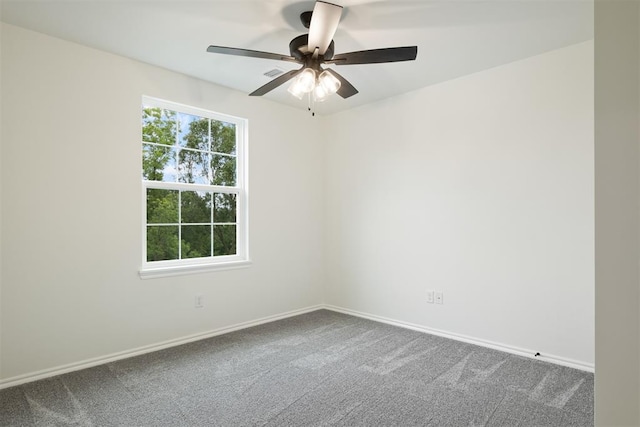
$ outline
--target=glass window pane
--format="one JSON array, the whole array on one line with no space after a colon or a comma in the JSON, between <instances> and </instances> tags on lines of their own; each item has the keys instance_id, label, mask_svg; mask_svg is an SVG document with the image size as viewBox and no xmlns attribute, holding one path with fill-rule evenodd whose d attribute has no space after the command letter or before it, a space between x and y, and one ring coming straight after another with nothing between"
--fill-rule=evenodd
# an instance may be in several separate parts
<instances>
[{"instance_id":1,"label":"glass window pane","mask_svg":"<svg viewBox=\"0 0 640 427\"><path fill-rule=\"evenodd\" d=\"M214 256L229 255L236 255L236 225L214 225L213 229L214 233Z\"/></svg>"},{"instance_id":2,"label":"glass window pane","mask_svg":"<svg viewBox=\"0 0 640 427\"><path fill-rule=\"evenodd\" d=\"M146 199L147 211L147 224L178 224L178 190L151 189L147 189Z\"/></svg>"},{"instance_id":3,"label":"glass window pane","mask_svg":"<svg viewBox=\"0 0 640 427\"><path fill-rule=\"evenodd\" d=\"M179 145L183 147L207 151L210 149L209 142L209 119L178 112L179 136L178 141Z\"/></svg>"},{"instance_id":4,"label":"glass window pane","mask_svg":"<svg viewBox=\"0 0 640 427\"><path fill-rule=\"evenodd\" d=\"M245 251L242 242L237 242L237 233L244 235L244 224L237 223L243 217L237 212L242 190L237 188L239 179L238 170L241 166L236 138L243 134L243 125L208 118L194 110L195 114L176 111L169 102L156 103L151 99L144 99L142 109L142 172L143 186L163 188L146 188L146 262L175 260L177 264L190 264L179 260L234 255Z\"/></svg>"},{"instance_id":5,"label":"glass window pane","mask_svg":"<svg viewBox=\"0 0 640 427\"><path fill-rule=\"evenodd\" d=\"M214 193L214 216L213 221L216 223L236 223L236 194Z\"/></svg>"},{"instance_id":6,"label":"glass window pane","mask_svg":"<svg viewBox=\"0 0 640 427\"><path fill-rule=\"evenodd\" d=\"M190 258L208 257L211 256L211 225L183 225L181 232L182 245L181 252L183 259Z\"/></svg>"},{"instance_id":7,"label":"glass window pane","mask_svg":"<svg viewBox=\"0 0 640 427\"><path fill-rule=\"evenodd\" d=\"M209 154L204 152L185 149L181 149L179 153L178 178L179 182L203 184L207 184L209 181L208 171L209 161Z\"/></svg>"},{"instance_id":8,"label":"glass window pane","mask_svg":"<svg viewBox=\"0 0 640 427\"><path fill-rule=\"evenodd\" d=\"M171 147L153 145L149 144L143 144L143 178L152 181L175 182L176 180L175 150Z\"/></svg>"},{"instance_id":9,"label":"glass window pane","mask_svg":"<svg viewBox=\"0 0 640 427\"><path fill-rule=\"evenodd\" d=\"M147 262L178 259L178 225L174 226L147 226Z\"/></svg>"},{"instance_id":10,"label":"glass window pane","mask_svg":"<svg viewBox=\"0 0 640 427\"><path fill-rule=\"evenodd\" d=\"M211 223L211 193L191 191L183 191L181 194L181 223Z\"/></svg>"},{"instance_id":11,"label":"glass window pane","mask_svg":"<svg viewBox=\"0 0 640 427\"><path fill-rule=\"evenodd\" d=\"M236 158L232 157L213 154L211 161L211 169L212 177L211 184L215 185L236 186Z\"/></svg>"},{"instance_id":12,"label":"glass window pane","mask_svg":"<svg viewBox=\"0 0 640 427\"><path fill-rule=\"evenodd\" d=\"M148 107L144 106L142 113L142 138L144 142L148 142L165 145L174 145L176 141L176 112L153 107Z\"/></svg>"},{"instance_id":13,"label":"glass window pane","mask_svg":"<svg viewBox=\"0 0 640 427\"><path fill-rule=\"evenodd\" d=\"M236 154L236 125L215 120L211 120L211 142L212 146L211 151L219 153Z\"/></svg>"}]
</instances>

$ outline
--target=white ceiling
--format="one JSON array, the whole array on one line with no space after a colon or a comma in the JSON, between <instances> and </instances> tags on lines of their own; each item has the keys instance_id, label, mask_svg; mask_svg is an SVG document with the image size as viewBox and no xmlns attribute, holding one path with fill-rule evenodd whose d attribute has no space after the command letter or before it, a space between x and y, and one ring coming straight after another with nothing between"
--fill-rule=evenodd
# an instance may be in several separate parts
<instances>
[{"instance_id":1,"label":"white ceiling","mask_svg":"<svg viewBox=\"0 0 640 427\"><path fill-rule=\"evenodd\" d=\"M346 100L336 96L315 107L318 114L328 114L580 42L593 39L593 0L504 0L388 1L335 0L345 8L334 39L336 53L385 47L418 45L417 61L387 64L332 66L361 92ZM276 67L286 71L299 67L293 63L206 53L206 48L211 44L288 54L288 43L293 37L306 32L298 17L300 13L313 8L314 1L276 0L219 0L197 1L183 0L161 1L88 0L58 1L2 0L0 14L2 21L162 67L248 93L270 80L262 74ZM264 97L305 110L307 101L300 101L287 93L285 84Z\"/></svg>"}]
</instances>

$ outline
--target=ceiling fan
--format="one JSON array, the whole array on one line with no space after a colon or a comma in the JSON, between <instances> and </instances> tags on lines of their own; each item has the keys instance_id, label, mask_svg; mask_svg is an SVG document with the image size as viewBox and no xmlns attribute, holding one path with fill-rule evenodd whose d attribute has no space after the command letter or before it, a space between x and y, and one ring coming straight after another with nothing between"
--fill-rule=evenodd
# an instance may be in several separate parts
<instances>
[{"instance_id":1,"label":"ceiling fan","mask_svg":"<svg viewBox=\"0 0 640 427\"><path fill-rule=\"evenodd\" d=\"M343 98L348 98L358 93L357 89L337 72L330 68L322 68L324 64L346 65L383 63L416 60L418 46L395 47L351 52L334 55L334 43L333 38L342 14L342 6L319 0L315 4L313 11L304 12L299 16L305 28L309 28L309 33L295 37L289 44L290 56L246 49L220 46L209 46L206 51L214 53L286 61L302 64L300 69L290 71L281 75L249 94L251 96L262 96L290 80L295 78L288 91L300 99L306 94L313 94L314 101L322 101L335 92Z\"/></svg>"}]
</instances>

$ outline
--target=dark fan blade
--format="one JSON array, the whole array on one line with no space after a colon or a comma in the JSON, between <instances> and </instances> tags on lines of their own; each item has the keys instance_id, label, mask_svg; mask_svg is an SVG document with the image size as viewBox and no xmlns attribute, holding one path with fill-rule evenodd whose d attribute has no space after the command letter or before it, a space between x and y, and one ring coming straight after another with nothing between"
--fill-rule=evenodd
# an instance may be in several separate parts
<instances>
[{"instance_id":1,"label":"dark fan blade","mask_svg":"<svg viewBox=\"0 0 640 427\"><path fill-rule=\"evenodd\" d=\"M341 81L341 85L337 92L337 94L346 99L358 93L358 90L354 86L338 73L331 69L328 68L325 70Z\"/></svg>"},{"instance_id":2,"label":"dark fan blade","mask_svg":"<svg viewBox=\"0 0 640 427\"><path fill-rule=\"evenodd\" d=\"M406 47L400 47L376 49L337 54L329 61L324 61L327 63L334 63L338 65L368 64L373 63L383 63L405 61L415 60L417 55L417 46L410 46Z\"/></svg>"},{"instance_id":3,"label":"dark fan blade","mask_svg":"<svg viewBox=\"0 0 640 427\"><path fill-rule=\"evenodd\" d=\"M291 56L272 53L252 50L246 49L217 46L212 46L207 47L207 52L239 56L269 59L287 61L294 62L298 62L298 60Z\"/></svg>"},{"instance_id":4,"label":"dark fan blade","mask_svg":"<svg viewBox=\"0 0 640 427\"><path fill-rule=\"evenodd\" d=\"M286 73L272 80L266 84L257 89L253 92L248 95L251 96L261 96L280 86L297 75L297 74L301 72L303 68L297 70L293 70Z\"/></svg>"}]
</instances>

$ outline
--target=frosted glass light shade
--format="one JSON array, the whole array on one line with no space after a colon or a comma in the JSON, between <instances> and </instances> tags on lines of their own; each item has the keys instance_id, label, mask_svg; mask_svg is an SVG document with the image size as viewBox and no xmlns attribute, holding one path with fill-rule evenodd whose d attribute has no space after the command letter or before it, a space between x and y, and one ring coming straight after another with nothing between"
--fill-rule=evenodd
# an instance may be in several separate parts
<instances>
[{"instance_id":1,"label":"frosted glass light shade","mask_svg":"<svg viewBox=\"0 0 640 427\"><path fill-rule=\"evenodd\" d=\"M290 93L300 99L301 99L304 94L311 92L314 88L316 81L316 72L312 69L306 68L295 78L293 82L288 89Z\"/></svg>"},{"instance_id":2,"label":"frosted glass light shade","mask_svg":"<svg viewBox=\"0 0 640 427\"><path fill-rule=\"evenodd\" d=\"M320 75L318 79L320 85L330 94L337 92L341 85L341 82L334 75L329 72L325 70Z\"/></svg>"},{"instance_id":3,"label":"frosted glass light shade","mask_svg":"<svg viewBox=\"0 0 640 427\"><path fill-rule=\"evenodd\" d=\"M314 90L314 101L319 102L321 102L327 99L330 94L324 87L322 84L317 84Z\"/></svg>"},{"instance_id":4,"label":"frosted glass light shade","mask_svg":"<svg viewBox=\"0 0 640 427\"><path fill-rule=\"evenodd\" d=\"M306 68L295 78L289 87L288 90L292 95L300 99L307 93L313 92L313 99L317 102L321 102L325 100L332 94L338 91L342 82L327 70L324 71L318 75L314 69Z\"/></svg>"},{"instance_id":5,"label":"frosted glass light shade","mask_svg":"<svg viewBox=\"0 0 640 427\"><path fill-rule=\"evenodd\" d=\"M315 86L316 78L316 74L313 69L307 68L301 72L297 80L300 86L301 90L305 93L311 92Z\"/></svg>"},{"instance_id":6,"label":"frosted glass light shade","mask_svg":"<svg viewBox=\"0 0 640 427\"><path fill-rule=\"evenodd\" d=\"M298 84L298 79L296 78L290 85L288 88L288 92L299 99L303 99L302 98L305 93L300 89L302 89L300 84Z\"/></svg>"}]
</instances>

